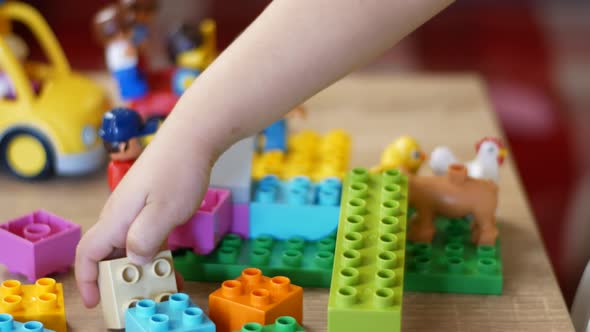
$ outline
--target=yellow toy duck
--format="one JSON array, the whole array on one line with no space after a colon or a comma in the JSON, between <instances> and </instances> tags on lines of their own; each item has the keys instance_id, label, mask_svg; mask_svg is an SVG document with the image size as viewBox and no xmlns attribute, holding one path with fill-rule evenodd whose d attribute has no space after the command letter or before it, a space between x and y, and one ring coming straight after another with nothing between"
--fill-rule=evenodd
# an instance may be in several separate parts
<instances>
[{"instance_id":1,"label":"yellow toy duck","mask_svg":"<svg viewBox=\"0 0 590 332\"><path fill-rule=\"evenodd\" d=\"M402 169L414 174L416 173L426 158L425 154L421 149L417 141L413 137L407 136L402 136L393 142L383 151L380 164L372 168L371 171L375 173L382 172L391 169Z\"/></svg>"}]
</instances>

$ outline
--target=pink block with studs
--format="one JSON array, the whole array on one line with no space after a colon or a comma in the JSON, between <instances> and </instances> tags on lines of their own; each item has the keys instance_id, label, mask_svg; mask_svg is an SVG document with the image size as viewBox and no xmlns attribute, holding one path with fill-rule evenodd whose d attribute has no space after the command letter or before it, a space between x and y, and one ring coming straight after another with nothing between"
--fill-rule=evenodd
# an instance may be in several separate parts
<instances>
[{"instance_id":1,"label":"pink block with studs","mask_svg":"<svg viewBox=\"0 0 590 332\"><path fill-rule=\"evenodd\" d=\"M67 271L74 261L76 248L81 236L81 227L76 224L43 210L39 210L32 213L10 221L0 225L0 263L6 266L9 272L24 275L29 281L33 282L38 279L55 273Z\"/></svg>"},{"instance_id":2,"label":"pink block with studs","mask_svg":"<svg viewBox=\"0 0 590 332\"><path fill-rule=\"evenodd\" d=\"M231 231L233 219L233 206L230 191L225 189L209 188L198 211L184 224L174 229L168 237L168 245L171 250L182 248L192 248L195 253L200 255L204 255L213 251L223 236Z\"/></svg>"}]
</instances>

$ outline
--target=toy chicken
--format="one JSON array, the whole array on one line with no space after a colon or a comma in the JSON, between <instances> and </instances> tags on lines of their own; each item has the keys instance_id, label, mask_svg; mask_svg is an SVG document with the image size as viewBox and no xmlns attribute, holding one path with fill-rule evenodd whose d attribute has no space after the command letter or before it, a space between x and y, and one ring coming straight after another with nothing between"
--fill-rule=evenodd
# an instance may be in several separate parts
<instances>
[{"instance_id":1,"label":"toy chicken","mask_svg":"<svg viewBox=\"0 0 590 332\"><path fill-rule=\"evenodd\" d=\"M476 150L477 154L474 160L465 163L470 177L474 178L491 180L497 182L499 178L499 168L503 163L507 153L505 146L501 139L493 137L485 137L476 144ZM458 163L458 160L450 149L445 146L441 146L434 149L430 157L430 166L435 175L443 175L447 172L449 165Z\"/></svg>"},{"instance_id":2,"label":"toy chicken","mask_svg":"<svg viewBox=\"0 0 590 332\"><path fill-rule=\"evenodd\" d=\"M383 152L381 158L381 163L377 166L373 167L371 171L376 173L385 171L391 169L402 169L413 174L417 173L420 167L426 158L425 154L418 143L413 137L407 136L401 136L389 145Z\"/></svg>"}]
</instances>

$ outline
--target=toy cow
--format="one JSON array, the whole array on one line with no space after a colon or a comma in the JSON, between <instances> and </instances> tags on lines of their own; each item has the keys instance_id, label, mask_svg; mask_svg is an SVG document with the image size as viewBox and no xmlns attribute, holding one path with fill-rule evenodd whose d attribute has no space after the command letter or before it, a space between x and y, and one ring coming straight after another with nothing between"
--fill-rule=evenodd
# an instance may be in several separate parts
<instances>
[{"instance_id":1,"label":"toy cow","mask_svg":"<svg viewBox=\"0 0 590 332\"><path fill-rule=\"evenodd\" d=\"M445 176L418 176L408 175L409 183L409 205L415 208L416 212L411 221L408 237L411 241L428 243L432 242L436 230L434 222L437 215L453 218L468 216L473 216L472 232L471 241L478 245L495 245L498 234L495 214L498 201L498 186L491 181L475 179L467 176L467 170L464 165L451 164Z\"/></svg>"}]
</instances>

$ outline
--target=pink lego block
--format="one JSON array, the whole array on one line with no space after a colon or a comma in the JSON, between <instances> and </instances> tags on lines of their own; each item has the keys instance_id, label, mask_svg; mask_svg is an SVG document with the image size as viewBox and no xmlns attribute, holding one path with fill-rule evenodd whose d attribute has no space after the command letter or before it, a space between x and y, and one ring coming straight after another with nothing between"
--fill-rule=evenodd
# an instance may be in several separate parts
<instances>
[{"instance_id":1,"label":"pink lego block","mask_svg":"<svg viewBox=\"0 0 590 332\"><path fill-rule=\"evenodd\" d=\"M0 226L0 263L5 265L11 273L18 273L27 277L31 282L54 273L67 271L74 261L75 257L76 247L81 238L81 227L60 217L43 210L39 210L32 213L10 221Z\"/></svg>"},{"instance_id":2,"label":"pink lego block","mask_svg":"<svg viewBox=\"0 0 590 332\"><path fill-rule=\"evenodd\" d=\"M250 203L234 203L233 206L233 225L232 223L231 233L237 234L244 238L249 238L250 230Z\"/></svg>"},{"instance_id":3,"label":"pink lego block","mask_svg":"<svg viewBox=\"0 0 590 332\"><path fill-rule=\"evenodd\" d=\"M195 253L201 255L207 254L214 250L218 243L224 235L230 232L232 224L233 216L231 193L229 190L213 188L209 188L199 209L186 223L174 229L168 237L168 245L171 250L182 248L192 248Z\"/></svg>"}]
</instances>

